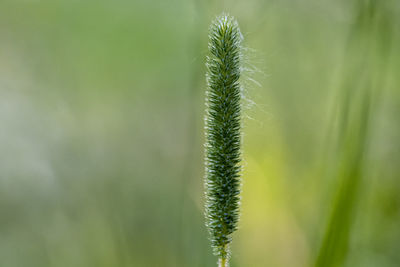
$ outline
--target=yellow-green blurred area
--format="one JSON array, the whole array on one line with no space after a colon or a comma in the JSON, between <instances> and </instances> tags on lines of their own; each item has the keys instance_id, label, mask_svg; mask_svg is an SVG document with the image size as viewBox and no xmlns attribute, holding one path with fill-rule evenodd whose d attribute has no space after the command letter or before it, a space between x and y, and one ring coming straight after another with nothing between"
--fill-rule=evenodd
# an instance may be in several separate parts
<instances>
[{"instance_id":1,"label":"yellow-green blurred area","mask_svg":"<svg viewBox=\"0 0 400 267\"><path fill-rule=\"evenodd\" d=\"M208 26L214 17L224 11L236 17L244 37L244 61L243 179L240 228L233 236L231 266L305 267L314 265L320 253L324 259L334 258L337 252L344 251L345 263L337 266L366 267L400 267L400 3L396 0L229 0L223 1L159 0L155 1L4 0L0 2L0 267L179 266L215 266L217 260L212 254L203 215L204 187L203 145L204 139L205 58L207 54ZM325 254L320 252L324 242L328 244Z\"/></svg>"}]
</instances>

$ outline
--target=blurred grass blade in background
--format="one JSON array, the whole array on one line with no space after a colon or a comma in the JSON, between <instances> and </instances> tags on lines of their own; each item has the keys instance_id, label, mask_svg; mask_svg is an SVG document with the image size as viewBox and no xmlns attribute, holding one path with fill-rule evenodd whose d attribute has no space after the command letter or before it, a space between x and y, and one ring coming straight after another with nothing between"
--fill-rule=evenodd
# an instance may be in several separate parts
<instances>
[{"instance_id":1,"label":"blurred grass blade in background","mask_svg":"<svg viewBox=\"0 0 400 267\"><path fill-rule=\"evenodd\" d=\"M337 191L332 204L332 210L315 265L319 267L331 267L344 266L349 249L352 233L352 225L356 222L359 193L368 168L365 164L368 152L372 115L378 111L379 97L384 89L385 73L381 68L387 65L388 58L382 56L378 59L385 61L381 65L375 56L380 53L379 49L383 46L387 49L391 49L387 39L381 39L382 33L389 30L386 23L382 23L382 19L379 15L384 7L376 1L362 1L354 1L354 22L349 35L344 61L342 86L339 91L338 103L336 103L338 108L337 135L335 155L336 160L327 164L335 164L336 177L338 181L337 186ZM388 55L390 50L385 50L383 54ZM383 20L387 22L388 17Z\"/></svg>"}]
</instances>

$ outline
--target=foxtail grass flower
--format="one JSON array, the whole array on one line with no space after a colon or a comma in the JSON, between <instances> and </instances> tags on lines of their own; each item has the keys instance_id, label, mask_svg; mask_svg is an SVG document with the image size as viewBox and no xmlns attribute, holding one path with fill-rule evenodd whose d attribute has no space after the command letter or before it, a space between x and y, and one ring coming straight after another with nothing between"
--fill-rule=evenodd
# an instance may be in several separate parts
<instances>
[{"instance_id":1,"label":"foxtail grass flower","mask_svg":"<svg viewBox=\"0 0 400 267\"><path fill-rule=\"evenodd\" d=\"M206 225L208 229L213 250L219 261L219 266L227 266L230 254L229 246L232 240L232 234L237 228L239 218L241 155L241 104L242 92L239 80L241 72L241 44L243 38L236 21L233 17L223 14L212 23L209 33L209 55L207 59L207 80L205 130L206 134L205 153L205 165L206 169L205 176L206 200L205 209Z\"/></svg>"}]
</instances>

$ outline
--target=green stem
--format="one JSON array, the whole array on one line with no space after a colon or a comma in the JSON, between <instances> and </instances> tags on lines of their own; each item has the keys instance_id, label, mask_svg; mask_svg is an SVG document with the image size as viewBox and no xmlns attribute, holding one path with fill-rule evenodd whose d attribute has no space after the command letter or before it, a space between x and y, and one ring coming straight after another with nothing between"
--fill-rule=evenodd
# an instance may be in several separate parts
<instances>
[{"instance_id":1,"label":"green stem","mask_svg":"<svg viewBox=\"0 0 400 267\"><path fill-rule=\"evenodd\" d=\"M220 264L217 266L222 267L229 267L228 262L226 258L219 258L218 264Z\"/></svg>"}]
</instances>

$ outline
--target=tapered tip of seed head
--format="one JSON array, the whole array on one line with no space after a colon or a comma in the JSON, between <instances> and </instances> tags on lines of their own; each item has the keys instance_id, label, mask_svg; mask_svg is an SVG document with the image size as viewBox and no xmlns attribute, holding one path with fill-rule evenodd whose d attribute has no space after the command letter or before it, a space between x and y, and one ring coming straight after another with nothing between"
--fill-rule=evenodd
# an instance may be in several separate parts
<instances>
[{"instance_id":1,"label":"tapered tip of seed head","mask_svg":"<svg viewBox=\"0 0 400 267\"><path fill-rule=\"evenodd\" d=\"M219 58L227 52L231 52L236 53L237 51L239 58L241 54L241 45L243 38L237 22L235 18L225 13L221 15L217 16L211 24L209 31L209 42L208 47L211 54Z\"/></svg>"},{"instance_id":2,"label":"tapered tip of seed head","mask_svg":"<svg viewBox=\"0 0 400 267\"><path fill-rule=\"evenodd\" d=\"M237 26L237 22L234 17L226 13L222 13L222 14L216 17L215 22L216 24L223 25L231 25L236 24Z\"/></svg>"},{"instance_id":3,"label":"tapered tip of seed head","mask_svg":"<svg viewBox=\"0 0 400 267\"><path fill-rule=\"evenodd\" d=\"M232 16L226 13L222 13L221 15L217 16L211 24L210 31L211 35L216 33L220 35L226 32L226 31L230 31L234 33L235 37L240 41L243 39L242 34L241 34L237 20Z\"/></svg>"}]
</instances>

